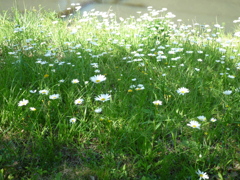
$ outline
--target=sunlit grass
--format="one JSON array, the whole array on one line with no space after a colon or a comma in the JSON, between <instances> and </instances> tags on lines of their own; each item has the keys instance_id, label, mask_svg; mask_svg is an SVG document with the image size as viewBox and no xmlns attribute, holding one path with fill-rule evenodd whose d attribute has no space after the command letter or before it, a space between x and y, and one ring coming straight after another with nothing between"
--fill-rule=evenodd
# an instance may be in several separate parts
<instances>
[{"instance_id":1,"label":"sunlit grass","mask_svg":"<svg viewBox=\"0 0 240 180\"><path fill-rule=\"evenodd\" d=\"M30 11L23 14L16 12L10 15L6 14L0 16L0 92L1 119L0 126L0 178L11 179L135 179L149 180L156 179L209 179L237 179L239 171L239 127L239 111L240 87L239 80L240 58L239 33L226 34L220 25L195 25L174 24L171 20L173 14L166 14L165 9L157 11L150 8L148 14L142 14L138 17L131 17L126 19L118 18L111 14L91 11L80 16L76 14L67 19L57 18L56 13Z\"/></svg>"}]
</instances>

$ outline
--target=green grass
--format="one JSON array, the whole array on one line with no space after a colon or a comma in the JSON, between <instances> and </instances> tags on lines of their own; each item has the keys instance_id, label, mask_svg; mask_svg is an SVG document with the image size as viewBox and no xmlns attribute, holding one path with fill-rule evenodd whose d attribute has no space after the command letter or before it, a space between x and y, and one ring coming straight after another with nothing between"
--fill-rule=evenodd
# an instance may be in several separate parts
<instances>
[{"instance_id":1,"label":"green grass","mask_svg":"<svg viewBox=\"0 0 240 180\"><path fill-rule=\"evenodd\" d=\"M0 179L106 179L175 180L183 179L190 180L200 179L196 171L206 172L210 179L237 179L239 175L240 143L239 139L240 117L239 101L240 97L240 79L239 74L240 52L239 37L225 34L221 28L196 25L188 26L182 24L175 26L165 15L165 11L155 16L150 14L136 18L130 18L120 21L113 17L92 11L84 16L75 15L66 19L58 18L55 13L40 11L28 11L23 14L13 10L14 14L5 13L0 16L0 118ZM98 74L104 75L107 79L99 83L92 82L90 78ZM104 102L94 99L101 94L110 94L110 99ZM199 129L188 126L189 121L197 121L200 125ZM188 88L189 93L180 94L176 91L182 87ZM83 99L83 103L78 105L73 102L79 98ZM48 97L57 93L60 97L52 100ZM162 101L162 105L153 105L156 100ZM48 90L49 94L40 94L40 90ZM25 105L19 106L23 99L28 100ZM232 90L230 96L223 93L228 90ZM95 108L102 108L102 112L96 113ZM70 118L77 118L75 123L70 122ZM71 81L75 79L80 81L75 84ZM204 116L206 120L200 120L199 116Z\"/></svg>"}]
</instances>

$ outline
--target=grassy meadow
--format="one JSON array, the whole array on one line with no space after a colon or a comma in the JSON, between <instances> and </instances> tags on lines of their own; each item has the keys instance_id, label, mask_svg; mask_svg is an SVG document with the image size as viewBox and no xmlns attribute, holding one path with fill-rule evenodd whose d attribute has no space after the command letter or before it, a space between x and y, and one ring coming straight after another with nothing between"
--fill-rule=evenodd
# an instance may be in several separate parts
<instances>
[{"instance_id":1,"label":"grassy meadow","mask_svg":"<svg viewBox=\"0 0 240 180\"><path fill-rule=\"evenodd\" d=\"M21 14L15 10L0 14L0 165L0 180L14 179L31 180L53 179L58 180L72 179L95 180L195 180L199 179L232 180L238 179L240 175L240 73L240 32L226 34L223 27L218 24L209 25L173 23L172 18L175 16L164 9L156 10L149 8L149 13L124 19L115 17L112 13L93 11L81 15L75 14L68 17L58 17L56 13L32 10ZM240 20L235 20L237 28Z\"/></svg>"}]
</instances>

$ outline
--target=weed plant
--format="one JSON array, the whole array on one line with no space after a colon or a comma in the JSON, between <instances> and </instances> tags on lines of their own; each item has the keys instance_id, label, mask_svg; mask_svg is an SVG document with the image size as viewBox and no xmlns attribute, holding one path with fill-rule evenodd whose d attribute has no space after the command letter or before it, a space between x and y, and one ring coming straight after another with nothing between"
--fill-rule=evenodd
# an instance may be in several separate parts
<instances>
[{"instance_id":1,"label":"weed plant","mask_svg":"<svg viewBox=\"0 0 240 180\"><path fill-rule=\"evenodd\" d=\"M165 13L166 9L156 10L149 8L149 12L138 17L118 18L112 13L93 11L85 12L81 15L76 14L67 18L58 18L56 13L41 11L27 11L23 14L15 10L11 13L6 12L0 16L0 150L0 179L94 179L105 180L130 179L153 180L238 179L239 175L240 142L239 138L240 118L239 100L240 96L240 79L239 75L240 63L240 32L230 35L225 34L223 27L217 24L212 26L196 24L190 25L172 23L173 14Z\"/></svg>"}]
</instances>

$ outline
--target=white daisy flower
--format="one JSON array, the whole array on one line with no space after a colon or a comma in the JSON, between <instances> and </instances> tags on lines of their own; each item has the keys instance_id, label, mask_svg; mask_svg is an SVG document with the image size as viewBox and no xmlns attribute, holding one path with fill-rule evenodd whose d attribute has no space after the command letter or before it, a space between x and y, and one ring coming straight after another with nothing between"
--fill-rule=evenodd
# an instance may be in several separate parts
<instances>
[{"instance_id":1,"label":"white daisy flower","mask_svg":"<svg viewBox=\"0 0 240 180\"><path fill-rule=\"evenodd\" d=\"M77 105L79 105L83 103L84 101L84 99L78 98L80 99L77 99L73 102Z\"/></svg>"},{"instance_id":2,"label":"white daisy flower","mask_svg":"<svg viewBox=\"0 0 240 180\"><path fill-rule=\"evenodd\" d=\"M97 113L101 113L102 112L102 108L98 108L94 110L96 114Z\"/></svg>"},{"instance_id":3,"label":"white daisy flower","mask_svg":"<svg viewBox=\"0 0 240 180\"><path fill-rule=\"evenodd\" d=\"M212 122L216 122L218 120L214 118L211 118L210 121Z\"/></svg>"},{"instance_id":4,"label":"white daisy flower","mask_svg":"<svg viewBox=\"0 0 240 180\"><path fill-rule=\"evenodd\" d=\"M70 121L70 123L74 124L75 123L77 119L76 118L72 118L68 121Z\"/></svg>"},{"instance_id":5,"label":"white daisy flower","mask_svg":"<svg viewBox=\"0 0 240 180\"><path fill-rule=\"evenodd\" d=\"M24 99L21 101L19 101L18 106L24 106L28 104L29 102L29 101Z\"/></svg>"},{"instance_id":6,"label":"white daisy flower","mask_svg":"<svg viewBox=\"0 0 240 180\"><path fill-rule=\"evenodd\" d=\"M162 101L158 100L152 102L154 103L152 104L157 105L162 105Z\"/></svg>"},{"instance_id":7,"label":"white daisy flower","mask_svg":"<svg viewBox=\"0 0 240 180\"><path fill-rule=\"evenodd\" d=\"M106 77L103 75L96 75L92 77L91 76L90 80L95 83L99 83L106 80Z\"/></svg>"},{"instance_id":8,"label":"white daisy flower","mask_svg":"<svg viewBox=\"0 0 240 180\"><path fill-rule=\"evenodd\" d=\"M43 94L48 95L49 91L47 90L41 90L40 89L39 94Z\"/></svg>"},{"instance_id":9,"label":"white daisy flower","mask_svg":"<svg viewBox=\"0 0 240 180\"><path fill-rule=\"evenodd\" d=\"M32 111L36 111L36 108L32 107L30 107L31 112Z\"/></svg>"},{"instance_id":10,"label":"white daisy flower","mask_svg":"<svg viewBox=\"0 0 240 180\"><path fill-rule=\"evenodd\" d=\"M206 121L206 117L204 116L198 116L197 118L202 121Z\"/></svg>"},{"instance_id":11,"label":"white daisy flower","mask_svg":"<svg viewBox=\"0 0 240 180\"><path fill-rule=\"evenodd\" d=\"M36 93L38 91L36 90L30 90L30 93Z\"/></svg>"},{"instance_id":12,"label":"white daisy flower","mask_svg":"<svg viewBox=\"0 0 240 180\"><path fill-rule=\"evenodd\" d=\"M100 101L104 102L110 100L111 95L107 94L102 94L96 97L95 98L96 101Z\"/></svg>"},{"instance_id":13,"label":"white daisy flower","mask_svg":"<svg viewBox=\"0 0 240 180\"><path fill-rule=\"evenodd\" d=\"M209 175L208 177L207 173L203 172L199 170L196 172L198 175L200 180L203 179L203 180L208 179L209 179Z\"/></svg>"},{"instance_id":14,"label":"white daisy flower","mask_svg":"<svg viewBox=\"0 0 240 180\"><path fill-rule=\"evenodd\" d=\"M79 80L78 79L74 79L71 81L74 85L75 84L79 83Z\"/></svg>"},{"instance_id":15,"label":"white daisy flower","mask_svg":"<svg viewBox=\"0 0 240 180\"><path fill-rule=\"evenodd\" d=\"M137 90L143 90L144 88L145 90L144 85L140 84L139 83L135 89L135 90L139 91Z\"/></svg>"},{"instance_id":16,"label":"white daisy flower","mask_svg":"<svg viewBox=\"0 0 240 180\"><path fill-rule=\"evenodd\" d=\"M186 87L182 87L178 89L177 92L178 94L183 95L187 93L189 93L189 89L185 88Z\"/></svg>"},{"instance_id":17,"label":"white daisy flower","mask_svg":"<svg viewBox=\"0 0 240 180\"><path fill-rule=\"evenodd\" d=\"M227 90L222 93L225 95L229 95L233 92L231 90Z\"/></svg>"},{"instance_id":18,"label":"white daisy flower","mask_svg":"<svg viewBox=\"0 0 240 180\"><path fill-rule=\"evenodd\" d=\"M200 129L201 124L200 124L196 121L189 121L191 122L187 124L187 126L191 126L189 127Z\"/></svg>"},{"instance_id":19,"label":"white daisy flower","mask_svg":"<svg viewBox=\"0 0 240 180\"><path fill-rule=\"evenodd\" d=\"M58 94L52 94L54 95L50 95L49 98L50 99L54 99L52 100L57 99L61 96Z\"/></svg>"}]
</instances>

